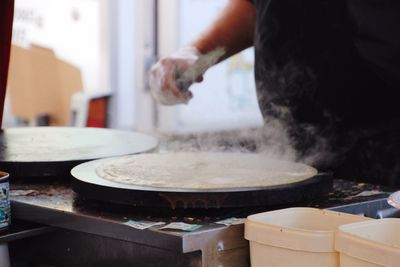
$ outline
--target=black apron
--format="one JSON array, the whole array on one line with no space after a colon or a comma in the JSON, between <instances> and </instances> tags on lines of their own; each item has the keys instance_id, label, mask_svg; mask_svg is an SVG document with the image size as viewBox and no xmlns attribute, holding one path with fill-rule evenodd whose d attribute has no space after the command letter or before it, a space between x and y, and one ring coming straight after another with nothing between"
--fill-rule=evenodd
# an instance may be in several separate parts
<instances>
[{"instance_id":1,"label":"black apron","mask_svg":"<svg viewBox=\"0 0 400 267\"><path fill-rule=\"evenodd\" d=\"M315 153L318 140L327 140L324 149L329 150L334 157L322 158L314 164L322 168L332 168L343 176L359 179L374 181L379 176L379 183L400 184L400 178L388 178L387 172L394 172L396 162L384 167L386 179L381 177L381 171L370 169L376 165L380 170L381 162L396 156L400 161L400 113L397 102L396 93L400 88L400 1L393 0L254 0L257 17L255 37L255 76L260 109L266 121L273 119L280 121L289 127L289 133L301 155L306 157L310 153ZM359 153L368 155L375 152L380 155L359 157ZM367 145L369 140L374 140L375 146ZM390 149L390 144L397 145L397 149ZM386 147L379 153L377 147ZM359 165L348 168L352 163Z\"/></svg>"}]
</instances>

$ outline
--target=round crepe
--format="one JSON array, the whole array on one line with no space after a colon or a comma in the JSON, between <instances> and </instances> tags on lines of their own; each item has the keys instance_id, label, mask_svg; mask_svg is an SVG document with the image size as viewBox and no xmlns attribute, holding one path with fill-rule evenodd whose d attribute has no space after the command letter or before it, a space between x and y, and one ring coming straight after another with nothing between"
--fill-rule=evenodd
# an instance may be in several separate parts
<instances>
[{"instance_id":1,"label":"round crepe","mask_svg":"<svg viewBox=\"0 0 400 267\"><path fill-rule=\"evenodd\" d=\"M216 153L195 152L191 153L171 153L149 154L140 154L128 156L105 162L96 168L96 172L98 176L104 179L119 183L140 186L168 188L197 189L209 189L259 187L266 187L282 185L303 181L317 174L316 169L303 164L269 159L260 154L240 153Z\"/></svg>"}]
</instances>

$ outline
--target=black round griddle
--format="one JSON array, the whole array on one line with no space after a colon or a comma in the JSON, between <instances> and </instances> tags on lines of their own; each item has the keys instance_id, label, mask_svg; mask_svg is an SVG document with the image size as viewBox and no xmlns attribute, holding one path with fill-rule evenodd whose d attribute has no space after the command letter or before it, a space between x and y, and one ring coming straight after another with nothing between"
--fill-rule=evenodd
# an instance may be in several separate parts
<instances>
[{"instance_id":1,"label":"black round griddle","mask_svg":"<svg viewBox=\"0 0 400 267\"><path fill-rule=\"evenodd\" d=\"M96 168L110 159L104 159L84 163L73 168L71 173L74 178L72 181L72 189L81 196L93 200L116 204L143 207L154 207L178 209L183 208L227 208L250 207L283 205L315 200L325 198L332 188L332 176L328 173L320 173L301 182L294 183L276 186L249 188L201 189L160 188L154 187L145 187L118 183L104 179L98 176L96 172Z\"/></svg>"},{"instance_id":2,"label":"black round griddle","mask_svg":"<svg viewBox=\"0 0 400 267\"><path fill-rule=\"evenodd\" d=\"M7 171L13 178L63 177L70 176L70 170L75 166L81 163L95 159L133 154L150 151L158 145L157 140L153 137L140 133L101 128L50 127L24 127L20 128L11 128L3 130L0 134L0 166L2 171Z\"/></svg>"}]
</instances>

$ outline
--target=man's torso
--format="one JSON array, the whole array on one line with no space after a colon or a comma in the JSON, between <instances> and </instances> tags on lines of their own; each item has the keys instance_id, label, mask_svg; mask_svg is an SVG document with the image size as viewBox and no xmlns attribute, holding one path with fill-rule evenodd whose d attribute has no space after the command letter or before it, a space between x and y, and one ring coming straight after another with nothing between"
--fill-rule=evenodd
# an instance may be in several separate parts
<instances>
[{"instance_id":1,"label":"man's torso","mask_svg":"<svg viewBox=\"0 0 400 267\"><path fill-rule=\"evenodd\" d=\"M265 116L287 117L287 109L295 121L326 124L336 121L346 124L351 123L362 124L380 120L386 117L400 117L400 113L395 96L396 90L400 88L400 15L400 0L293 0L254 0L257 11L257 21L255 39L256 61L256 80L261 110Z\"/></svg>"}]
</instances>

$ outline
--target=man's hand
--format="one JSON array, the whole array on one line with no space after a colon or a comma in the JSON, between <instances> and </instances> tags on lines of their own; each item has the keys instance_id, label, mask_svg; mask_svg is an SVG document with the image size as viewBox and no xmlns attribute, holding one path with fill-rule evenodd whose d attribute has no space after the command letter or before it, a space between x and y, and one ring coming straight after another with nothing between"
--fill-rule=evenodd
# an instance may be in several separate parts
<instances>
[{"instance_id":1,"label":"man's hand","mask_svg":"<svg viewBox=\"0 0 400 267\"><path fill-rule=\"evenodd\" d=\"M153 96L156 100L162 104L166 105L183 104L181 103L187 104L192 97L192 94L189 90L189 86L193 83L202 81L203 77L201 76L188 78L182 83L182 78L184 74L196 61L199 58L200 54L195 47L184 47L170 56L162 58L152 67L149 80L150 89Z\"/></svg>"}]
</instances>

